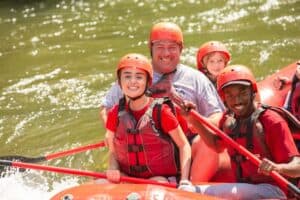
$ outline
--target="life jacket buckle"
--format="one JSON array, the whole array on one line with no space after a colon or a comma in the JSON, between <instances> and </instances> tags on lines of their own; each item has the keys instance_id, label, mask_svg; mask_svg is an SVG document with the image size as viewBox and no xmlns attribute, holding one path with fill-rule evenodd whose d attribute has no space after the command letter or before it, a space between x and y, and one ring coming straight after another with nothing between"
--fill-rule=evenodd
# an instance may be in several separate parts
<instances>
[{"instance_id":1,"label":"life jacket buckle","mask_svg":"<svg viewBox=\"0 0 300 200\"><path fill-rule=\"evenodd\" d=\"M246 159L243 155L237 154L236 154L232 156L231 155L231 159L237 163L240 163L245 161Z\"/></svg>"},{"instance_id":2,"label":"life jacket buckle","mask_svg":"<svg viewBox=\"0 0 300 200\"><path fill-rule=\"evenodd\" d=\"M133 127L133 129L127 128L126 132L127 130L127 133L134 134L138 134L139 132L139 130L138 129L134 129Z\"/></svg>"},{"instance_id":3,"label":"life jacket buckle","mask_svg":"<svg viewBox=\"0 0 300 200\"><path fill-rule=\"evenodd\" d=\"M143 165L132 165L134 166L130 166L130 171L138 173L146 172L148 170L147 166Z\"/></svg>"},{"instance_id":4,"label":"life jacket buckle","mask_svg":"<svg viewBox=\"0 0 300 200\"><path fill-rule=\"evenodd\" d=\"M140 152L144 151L144 149L143 145L139 144L132 144L128 145L128 152Z\"/></svg>"}]
</instances>

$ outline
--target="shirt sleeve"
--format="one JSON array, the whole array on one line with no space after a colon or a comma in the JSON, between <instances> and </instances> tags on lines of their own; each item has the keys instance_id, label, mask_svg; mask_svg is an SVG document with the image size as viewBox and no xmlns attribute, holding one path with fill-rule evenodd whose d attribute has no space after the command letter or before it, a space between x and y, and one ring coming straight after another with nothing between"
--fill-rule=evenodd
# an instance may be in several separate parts
<instances>
[{"instance_id":1,"label":"shirt sleeve","mask_svg":"<svg viewBox=\"0 0 300 200\"><path fill-rule=\"evenodd\" d=\"M193 68L182 65L180 65L177 70L175 75L173 79L173 85L177 93L184 99L188 101L192 101L196 106L196 110L203 116L207 117L215 113L222 112L225 110L224 105L217 92L214 86L205 75L201 72Z\"/></svg>"},{"instance_id":2,"label":"shirt sleeve","mask_svg":"<svg viewBox=\"0 0 300 200\"><path fill-rule=\"evenodd\" d=\"M204 78L197 81L199 81L198 84L200 88L198 91L199 91L197 105L198 108L200 113L204 113L202 114L207 117L214 113L223 112L225 109L225 107L214 86L206 77Z\"/></svg>"},{"instance_id":3,"label":"shirt sleeve","mask_svg":"<svg viewBox=\"0 0 300 200\"><path fill-rule=\"evenodd\" d=\"M123 96L122 90L117 82L115 82L107 92L105 96L102 98L101 105L104 107L108 109L112 108L113 106L119 102L119 101Z\"/></svg>"},{"instance_id":4,"label":"shirt sleeve","mask_svg":"<svg viewBox=\"0 0 300 200\"><path fill-rule=\"evenodd\" d=\"M179 125L180 125L184 133L187 133L189 128L190 130L192 127L192 126L190 127L186 119L182 116L180 112L181 112L180 108L178 107L176 107L176 117L178 121Z\"/></svg>"},{"instance_id":5,"label":"shirt sleeve","mask_svg":"<svg viewBox=\"0 0 300 200\"><path fill-rule=\"evenodd\" d=\"M109 109L106 125L106 129L107 129L113 132L117 132L116 131L118 120L118 107L120 106L116 105L110 110Z\"/></svg>"},{"instance_id":6,"label":"shirt sleeve","mask_svg":"<svg viewBox=\"0 0 300 200\"><path fill-rule=\"evenodd\" d=\"M295 144L290 130L287 123L279 114L272 112L273 113L271 121L270 119L268 124L267 120L264 127L265 128L266 140L268 146L273 158L275 162L280 163L285 163L289 161L291 157L300 155Z\"/></svg>"}]
</instances>

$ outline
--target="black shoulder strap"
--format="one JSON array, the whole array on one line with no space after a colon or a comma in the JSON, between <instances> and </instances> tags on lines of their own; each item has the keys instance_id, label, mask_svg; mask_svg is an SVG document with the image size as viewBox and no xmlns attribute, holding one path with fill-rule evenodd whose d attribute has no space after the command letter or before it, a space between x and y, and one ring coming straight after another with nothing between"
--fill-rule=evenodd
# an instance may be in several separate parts
<instances>
[{"instance_id":1,"label":"black shoulder strap","mask_svg":"<svg viewBox=\"0 0 300 200\"><path fill-rule=\"evenodd\" d=\"M265 109L260 107L254 111L251 116L248 117L245 122L246 127L245 134L243 135L240 133L241 129L240 131L241 122L239 121L234 122L236 123L233 127L231 137L236 138L242 137L246 137L246 148L250 150L253 150L254 146L253 145L253 129L259 117L265 110Z\"/></svg>"},{"instance_id":2,"label":"black shoulder strap","mask_svg":"<svg viewBox=\"0 0 300 200\"><path fill-rule=\"evenodd\" d=\"M300 129L300 121L292 114L287 110L283 108L275 106L271 106L263 104L262 107L266 109L270 109L276 112L282 116L287 122L288 123L290 128L292 132L295 131L299 131Z\"/></svg>"},{"instance_id":3,"label":"black shoulder strap","mask_svg":"<svg viewBox=\"0 0 300 200\"><path fill-rule=\"evenodd\" d=\"M161 119L161 114L162 104L167 104L171 109L175 116L176 116L176 112L175 107L171 100L167 97L163 98L163 99L162 103L160 103L156 104L157 112L157 122L158 122L156 126L159 131L162 132Z\"/></svg>"},{"instance_id":4,"label":"black shoulder strap","mask_svg":"<svg viewBox=\"0 0 300 200\"><path fill-rule=\"evenodd\" d=\"M254 113L252 113L252 114L248 120L247 124L247 128L246 143L247 148L252 150L253 148L253 131L254 131L253 129L256 124L256 121L257 123L259 117L265 110L264 108L258 107L260 108L256 109Z\"/></svg>"},{"instance_id":5,"label":"black shoulder strap","mask_svg":"<svg viewBox=\"0 0 300 200\"><path fill-rule=\"evenodd\" d=\"M171 100L167 97L163 97L165 98L158 98L162 101L157 101L160 102L156 104L155 107L157 107L157 122L156 126L157 130L160 135L160 137L166 138L170 138L171 137L165 134L160 134L163 133L163 132L161 124L161 116L162 106L163 104L167 104L171 109L171 110L174 114L176 117L176 110L174 105ZM173 140L170 140L173 145L175 153L176 165L178 169L180 169L180 165L179 150L177 146Z\"/></svg>"},{"instance_id":6,"label":"black shoulder strap","mask_svg":"<svg viewBox=\"0 0 300 200\"><path fill-rule=\"evenodd\" d=\"M126 100L124 95L119 101L118 113L117 124L118 126L119 122L119 118L122 114L123 113L125 112Z\"/></svg>"},{"instance_id":7,"label":"black shoulder strap","mask_svg":"<svg viewBox=\"0 0 300 200\"><path fill-rule=\"evenodd\" d=\"M289 100L288 98L287 110L290 111L292 110L291 106L292 102L292 97L296 87L297 82L300 81L296 75L294 75L292 79L292 81L290 93Z\"/></svg>"},{"instance_id":8,"label":"black shoulder strap","mask_svg":"<svg viewBox=\"0 0 300 200\"><path fill-rule=\"evenodd\" d=\"M123 97L119 100L119 102L118 113L125 110L126 102L125 96Z\"/></svg>"}]
</instances>

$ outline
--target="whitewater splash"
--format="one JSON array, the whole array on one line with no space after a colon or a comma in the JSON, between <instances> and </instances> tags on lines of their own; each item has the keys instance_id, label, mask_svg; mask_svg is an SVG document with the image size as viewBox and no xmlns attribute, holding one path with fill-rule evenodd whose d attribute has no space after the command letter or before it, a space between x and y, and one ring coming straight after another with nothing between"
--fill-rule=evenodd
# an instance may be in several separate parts
<instances>
[{"instance_id":1,"label":"whitewater splash","mask_svg":"<svg viewBox=\"0 0 300 200\"><path fill-rule=\"evenodd\" d=\"M32 171L30 170L25 172L21 172L14 170L10 170L10 172L5 172L5 175L2 174L0 180L0 199L5 200L47 200L59 192L67 188L74 186L79 185L79 180L75 177L69 177L59 181L55 182L49 183L46 177L40 172Z\"/></svg>"}]
</instances>

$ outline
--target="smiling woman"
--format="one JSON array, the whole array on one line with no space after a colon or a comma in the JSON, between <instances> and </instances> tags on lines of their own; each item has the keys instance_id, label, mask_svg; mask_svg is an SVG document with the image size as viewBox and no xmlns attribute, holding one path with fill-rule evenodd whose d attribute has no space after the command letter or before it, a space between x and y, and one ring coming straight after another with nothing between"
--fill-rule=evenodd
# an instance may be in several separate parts
<instances>
[{"instance_id":1,"label":"smiling woman","mask_svg":"<svg viewBox=\"0 0 300 200\"><path fill-rule=\"evenodd\" d=\"M142 2L113 0L109 1L97 0L76 1L72 0L1 0L0 5L0 114L0 151L2 155L16 154L20 155L37 156L96 142L104 138L104 129L98 119L98 108L105 93L115 79L113 69L120 56L133 51L149 55L148 43L149 31L153 24L159 21L173 21L181 27L185 45L180 58L183 63L196 66L196 51L200 44L212 40L222 41L232 54L231 64L240 63L248 65L259 80L281 67L299 59L300 45L299 41L300 21L298 1L242 1L236 2L224 0L193 1L175 0L171 2L155 0ZM36 194L37 198L49 199L50 193L63 187L64 183L73 185L86 179L75 180L71 177L63 178L54 174L37 174L35 179L42 180L39 187L18 176L6 179L0 179L0 199L20 199L25 196ZM68 157L47 164L103 171L107 165L107 151L94 151ZM13 184L17 184L14 190L6 187Z\"/></svg>"},{"instance_id":2,"label":"smiling woman","mask_svg":"<svg viewBox=\"0 0 300 200\"><path fill-rule=\"evenodd\" d=\"M191 159L191 148L187 139L177 119L172 106L168 104L166 99L162 98L154 98L146 96L146 88L151 85L153 77L153 69L149 60L144 55L131 53L124 56L120 59L117 69L118 82L124 95L119 101L119 103L114 105L110 110L107 116L106 129L106 138L109 149L109 166L107 172L107 178L109 182L118 183L121 181L121 174L128 176L149 179L168 183L170 179L185 181L189 180L189 174Z\"/></svg>"},{"instance_id":3,"label":"smiling woman","mask_svg":"<svg viewBox=\"0 0 300 200\"><path fill-rule=\"evenodd\" d=\"M139 54L128 54L121 58L121 59L118 65L117 70L118 81L125 96L133 101L138 99L144 95L147 89L152 83L153 75L153 71L152 66L149 60L145 57Z\"/></svg>"},{"instance_id":4,"label":"smiling woman","mask_svg":"<svg viewBox=\"0 0 300 200\"><path fill-rule=\"evenodd\" d=\"M128 69L123 69L120 76L120 84L124 93L125 94L132 99L133 99L145 93L147 82L147 74L142 70L138 69L134 69L129 71Z\"/></svg>"}]
</instances>

